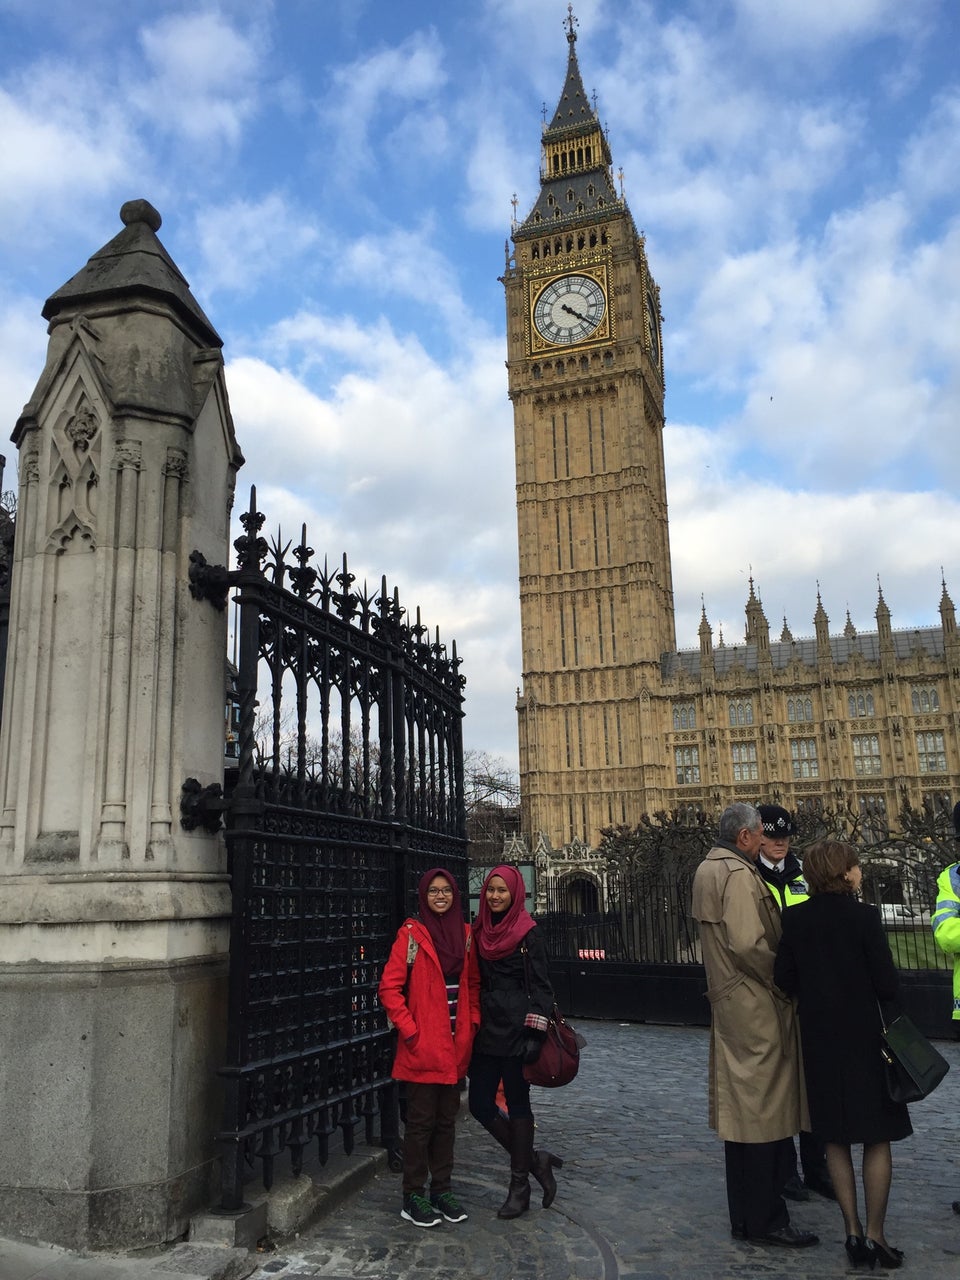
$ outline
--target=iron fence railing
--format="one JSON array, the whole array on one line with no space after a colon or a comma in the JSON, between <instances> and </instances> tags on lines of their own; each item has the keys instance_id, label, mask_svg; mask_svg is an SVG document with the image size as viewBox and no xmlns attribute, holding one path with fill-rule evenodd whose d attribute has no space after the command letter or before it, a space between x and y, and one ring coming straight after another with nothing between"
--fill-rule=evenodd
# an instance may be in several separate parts
<instances>
[{"instance_id":1,"label":"iron fence railing","mask_svg":"<svg viewBox=\"0 0 960 1280\"><path fill-rule=\"evenodd\" d=\"M605 909L590 914L571 910L562 882L546 886L547 910L538 917L553 959L604 960L643 964L697 964L702 961L691 906L693 873L671 877L623 872L608 877ZM878 903L890 947L898 967L904 970L951 970L953 960L938 949L930 929L930 912L916 901Z\"/></svg>"},{"instance_id":2,"label":"iron fence railing","mask_svg":"<svg viewBox=\"0 0 960 1280\"><path fill-rule=\"evenodd\" d=\"M239 568L228 577L239 603L239 756L228 782L227 837L233 893L224 1120L222 1130L222 1209L233 1212L243 1204L243 1183L258 1163L269 1188L277 1155L288 1151L295 1173L312 1145L324 1161L334 1135L349 1153L360 1122L370 1142L379 1117L381 1142L395 1144L398 1125L396 1087L391 1083L392 1039L375 992L395 931L415 902L419 876L433 865L446 865L467 889L459 661L419 624L406 622L395 593L358 591L344 561L336 571L312 567L304 530L299 547L266 544L254 492L237 547Z\"/></svg>"}]
</instances>

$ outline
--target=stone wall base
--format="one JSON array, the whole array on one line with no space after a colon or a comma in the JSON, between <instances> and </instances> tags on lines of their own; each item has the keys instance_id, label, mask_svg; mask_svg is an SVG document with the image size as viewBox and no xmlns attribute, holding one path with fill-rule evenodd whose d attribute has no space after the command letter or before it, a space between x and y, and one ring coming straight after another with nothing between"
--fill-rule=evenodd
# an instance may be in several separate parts
<instances>
[{"instance_id":1,"label":"stone wall base","mask_svg":"<svg viewBox=\"0 0 960 1280\"><path fill-rule=\"evenodd\" d=\"M131 962L0 965L0 1026L5 1027L0 1065L0 1132L4 1135L0 1182L0 1234L81 1251L143 1248L168 1242L186 1231L190 1216L215 1196L217 1167L215 1135L222 1119L217 1071L224 1061L227 962L221 955L157 963Z\"/></svg>"}]
</instances>

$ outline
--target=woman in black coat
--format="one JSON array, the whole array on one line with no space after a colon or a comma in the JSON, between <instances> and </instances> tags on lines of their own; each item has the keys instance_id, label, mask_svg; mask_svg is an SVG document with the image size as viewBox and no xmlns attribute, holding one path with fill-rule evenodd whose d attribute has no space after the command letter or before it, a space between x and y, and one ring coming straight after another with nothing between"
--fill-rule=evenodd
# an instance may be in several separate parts
<instances>
[{"instance_id":1,"label":"woman in black coat","mask_svg":"<svg viewBox=\"0 0 960 1280\"><path fill-rule=\"evenodd\" d=\"M811 897L782 913L783 933L774 968L774 982L784 991L798 997L798 1012L812 1133L825 1144L828 1167L844 1218L847 1253L853 1265L900 1267L903 1255L885 1241L884 1224L892 1174L891 1142L913 1133L906 1106L889 1101L883 1085L880 1006L897 997L898 977L877 908L857 900L862 877L856 850L848 844L828 839L808 848L802 866ZM866 1211L866 1232L860 1220L850 1143L863 1143L862 1173Z\"/></svg>"},{"instance_id":2,"label":"woman in black coat","mask_svg":"<svg viewBox=\"0 0 960 1280\"><path fill-rule=\"evenodd\" d=\"M511 1174L508 1197L498 1212L500 1218L516 1218L528 1209L530 1198L529 1175L533 1175L543 1188L543 1207L549 1207L557 1192L554 1170L562 1167L563 1160L545 1149L533 1149L534 1121L530 1103L530 1087L523 1073L523 1064L537 1060L544 1040L553 1003L546 946L534 921L525 908L525 886L518 868L502 864L489 871L481 891L480 908L473 930L480 970L480 1026L475 1039L469 1071L469 1104L471 1113L510 1154ZM509 1114L504 1113L495 1102L501 1080Z\"/></svg>"}]
</instances>

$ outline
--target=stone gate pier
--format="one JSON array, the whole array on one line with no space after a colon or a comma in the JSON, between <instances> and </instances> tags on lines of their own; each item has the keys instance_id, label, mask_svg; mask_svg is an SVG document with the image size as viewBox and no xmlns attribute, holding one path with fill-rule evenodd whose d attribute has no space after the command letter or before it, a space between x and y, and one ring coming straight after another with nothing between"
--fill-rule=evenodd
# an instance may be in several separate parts
<instances>
[{"instance_id":1,"label":"stone gate pier","mask_svg":"<svg viewBox=\"0 0 960 1280\"><path fill-rule=\"evenodd\" d=\"M49 345L44 371L12 434L19 454L18 507L0 752L0 1233L79 1249L132 1248L170 1239L184 1230L189 1213L209 1198L215 1159L216 1069L221 1063L230 900L222 836L179 824L183 781L220 782L223 768L226 614L189 594L190 555L196 548L213 564L227 563L233 481L241 463L224 381L221 341L157 236L161 217L145 200L123 205L121 232L48 299Z\"/></svg>"}]
</instances>

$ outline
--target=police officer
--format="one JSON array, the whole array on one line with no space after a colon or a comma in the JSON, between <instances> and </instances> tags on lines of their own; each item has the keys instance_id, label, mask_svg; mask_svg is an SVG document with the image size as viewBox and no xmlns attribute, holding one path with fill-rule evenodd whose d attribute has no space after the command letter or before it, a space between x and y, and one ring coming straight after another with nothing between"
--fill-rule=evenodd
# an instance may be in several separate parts
<instances>
[{"instance_id":1,"label":"police officer","mask_svg":"<svg viewBox=\"0 0 960 1280\"><path fill-rule=\"evenodd\" d=\"M771 889L781 911L806 899L808 895L799 860L789 849L791 837L796 833L795 823L787 810L776 804L758 805L763 830L757 867L760 874ZM809 1199L809 1191L815 1191L829 1199L836 1199L827 1167L824 1148L809 1132L800 1131L800 1165L803 1171L803 1181L796 1171L797 1166L796 1151L793 1147L793 1166L795 1171L784 1186L783 1193L787 1198L800 1201Z\"/></svg>"},{"instance_id":2,"label":"police officer","mask_svg":"<svg viewBox=\"0 0 960 1280\"><path fill-rule=\"evenodd\" d=\"M960 862L955 862L943 870L937 881L937 897L931 924L935 941L943 952L953 957L953 1005L952 1016L955 1035L960 1039ZM953 819L956 839L960 841L960 801L953 809ZM960 1215L960 1201L953 1201L953 1210Z\"/></svg>"}]
</instances>

